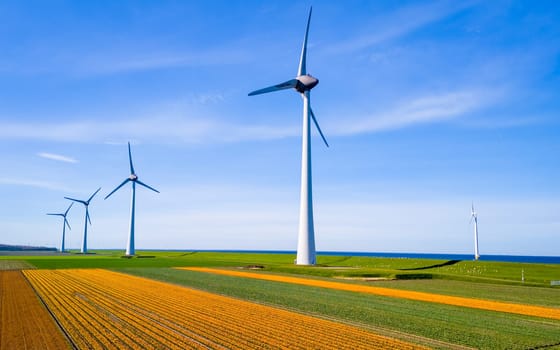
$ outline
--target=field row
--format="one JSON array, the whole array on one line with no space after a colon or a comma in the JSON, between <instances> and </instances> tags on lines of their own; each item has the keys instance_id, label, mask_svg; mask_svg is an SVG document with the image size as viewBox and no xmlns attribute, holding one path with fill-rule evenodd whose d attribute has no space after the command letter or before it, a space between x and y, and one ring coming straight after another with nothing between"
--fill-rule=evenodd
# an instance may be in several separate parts
<instances>
[{"instance_id":1,"label":"field row","mask_svg":"<svg viewBox=\"0 0 560 350\"><path fill-rule=\"evenodd\" d=\"M110 271L97 269L93 270L27 270L25 274L78 348L158 349L162 348L179 349L278 349L282 348L299 349L413 349L422 347L372 333L356 327L240 300Z\"/></svg>"},{"instance_id":2,"label":"field row","mask_svg":"<svg viewBox=\"0 0 560 350\"><path fill-rule=\"evenodd\" d=\"M553 319L560 320L560 308L556 308L510 303L470 298L444 295L379 287L337 282L286 276L230 270L198 267L189 267L187 268L177 268L186 270L231 276L289 283L347 291L357 292L420 301L430 302L463 307L502 312Z\"/></svg>"},{"instance_id":3,"label":"field row","mask_svg":"<svg viewBox=\"0 0 560 350\"><path fill-rule=\"evenodd\" d=\"M20 271L0 271L0 349L4 350L23 349L68 349L70 345L50 315Z\"/></svg>"}]
</instances>

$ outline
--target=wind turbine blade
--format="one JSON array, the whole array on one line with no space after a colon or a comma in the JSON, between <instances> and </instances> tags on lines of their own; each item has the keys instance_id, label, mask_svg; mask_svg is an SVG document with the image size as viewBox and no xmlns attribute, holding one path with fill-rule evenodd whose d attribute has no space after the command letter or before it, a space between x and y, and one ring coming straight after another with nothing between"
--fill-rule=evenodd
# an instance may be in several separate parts
<instances>
[{"instance_id":1,"label":"wind turbine blade","mask_svg":"<svg viewBox=\"0 0 560 350\"><path fill-rule=\"evenodd\" d=\"M112 191L104 198L106 200L108 198L114 193L118 190L128 182L131 181L128 177L127 179L126 179L118 186Z\"/></svg>"},{"instance_id":2,"label":"wind turbine blade","mask_svg":"<svg viewBox=\"0 0 560 350\"><path fill-rule=\"evenodd\" d=\"M64 216L64 214L54 213L48 213L45 215L58 216Z\"/></svg>"},{"instance_id":3,"label":"wind turbine blade","mask_svg":"<svg viewBox=\"0 0 560 350\"><path fill-rule=\"evenodd\" d=\"M71 231L71 228L66 218L64 218L64 222L68 227Z\"/></svg>"},{"instance_id":4,"label":"wind turbine blade","mask_svg":"<svg viewBox=\"0 0 560 350\"><path fill-rule=\"evenodd\" d=\"M311 108L309 108L310 113L316 127L326 146L329 147L329 144L328 144L324 135L322 132L321 128L320 128L315 116Z\"/></svg>"},{"instance_id":5,"label":"wind turbine blade","mask_svg":"<svg viewBox=\"0 0 560 350\"><path fill-rule=\"evenodd\" d=\"M88 208L86 206L86 218L88 221L90 225L92 225L91 222L91 221Z\"/></svg>"},{"instance_id":6,"label":"wind turbine blade","mask_svg":"<svg viewBox=\"0 0 560 350\"><path fill-rule=\"evenodd\" d=\"M74 202L71 202L70 206L68 207L64 214L64 216L65 218L68 213Z\"/></svg>"},{"instance_id":7,"label":"wind turbine blade","mask_svg":"<svg viewBox=\"0 0 560 350\"><path fill-rule=\"evenodd\" d=\"M298 80L296 79L291 79L291 80L275 85L265 88L254 91L248 94L248 96L252 96L276 91L287 89L294 88L297 86Z\"/></svg>"},{"instance_id":8,"label":"wind turbine blade","mask_svg":"<svg viewBox=\"0 0 560 350\"><path fill-rule=\"evenodd\" d=\"M138 183L138 184L143 186L155 192L160 193L159 191L153 188L138 180L135 182Z\"/></svg>"},{"instance_id":9,"label":"wind turbine blade","mask_svg":"<svg viewBox=\"0 0 560 350\"><path fill-rule=\"evenodd\" d=\"M130 142L128 142L128 148L129 158L130 168L131 174L135 174L135 173L132 160L131 151Z\"/></svg>"},{"instance_id":10,"label":"wind turbine blade","mask_svg":"<svg viewBox=\"0 0 560 350\"><path fill-rule=\"evenodd\" d=\"M68 197L64 197L64 198L72 201L81 203L85 205L88 204L85 201L81 200Z\"/></svg>"},{"instance_id":11,"label":"wind turbine blade","mask_svg":"<svg viewBox=\"0 0 560 350\"><path fill-rule=\"evenodd\" d=\"M88 204L93 198L101 189L101 187L96 190L98 191L95 191L87 201Z\"/></svg>"},{"instance_id":12,"label":"wind turbine blade","mask_svg":"<svg viewBox=\"0 0 560 350\"><path fill-rule=\"evenodd\" d=\"M307 74L306 71L306 60L307 42L310 23L311 16L312 12L312 8L311 6L309 13L306 30L302 48L298 72L297 76L299 76Z\"/></svg>"}]
</instances>

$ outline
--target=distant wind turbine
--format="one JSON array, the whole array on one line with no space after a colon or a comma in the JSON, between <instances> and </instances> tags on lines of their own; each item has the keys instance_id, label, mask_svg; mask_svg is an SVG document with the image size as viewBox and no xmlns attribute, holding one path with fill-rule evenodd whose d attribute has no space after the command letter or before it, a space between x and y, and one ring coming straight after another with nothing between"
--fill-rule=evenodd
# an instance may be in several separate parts
<instances>
[{"instance_id":1,"label":"distant wind turbine","mask_svg":"<svg viewBox=\"0 0 560 350\"><path fill-rule=\"evenodd\" d=\"M314 265L316 260L313 217L312 188L311 152L310 137L310 115L326 146L329 146L321 130L310 105L310 90L318 84L319 80L306 73L306 67L307 41L312 11L312 7L310 9L300 59L299 67L296 78L287 81L276 85L251 92L249 96L272 92L292 88L299 92L303 99L303 122L302 155L300 209L298 244L296 262L299 265Z\"/></svg>"},{"instance_id":2,"label":"distant wind turbine","mask_svg":"<svg viewBox=\"0 0 560 350\"><path fill-rule=\"evenodd\" d=\"M91 226L91 220L89 215L89 211L88 209L90 202L94 197L101 189L102 188L98 188L87 200L81 200L68 197L63 197L66 199L83 204L85 207L85 217L84 232L82 244L81 251L83 254L87 253L87 233L88 221Z\"/></svg>"},{"instance_id":3,"label":"distant wind turbine","mask_svg":"<svg viewBox=\"0 0 560 350\"><path fill-rule=\"evenodd\" d=\"M63 225L62 236L60 252L64 252L65 250L65 229L67 225L70 230L71 228L66 218L67 215L69 211L73 204L73 201L64 213L47 213L47 215L59 216L63 217Z\"/></svg>"},{"instance_id":4,"label":"distant wind turbine","mask_svg":"<svg viewBox=\"0 0 560 350\"><path fill-rule=\"evenodd\" d=\"M135 230L135 196L136 184L143 186L155 192L159 193L159 191L140 181L135 173L133 165L131 153L130 143L129 141L128 146L129 162L131 174L124 181L105 197L105 199L109 198L109 197L127 183L132 182L131 206L130 217L130 224L129 231L128 242L126 250L126 255L131 256L135 255L135 236L134 238Z\"/></svg>"},{"instance_id":5,"label":"distant wind turbine","mask_svg":"<svg viewBox=\"0 0 560 350\"><path fill-rule=\"evenodd\" d=\"M475 260L478 260L480 256L479 254L478 239L478 227L477 214L475 211L474 207L474 203L472 203L471 210L471 223L474 222L474 239L475 247L474 245L475 250L474 252Z\"/></svg>"}]
</instances>

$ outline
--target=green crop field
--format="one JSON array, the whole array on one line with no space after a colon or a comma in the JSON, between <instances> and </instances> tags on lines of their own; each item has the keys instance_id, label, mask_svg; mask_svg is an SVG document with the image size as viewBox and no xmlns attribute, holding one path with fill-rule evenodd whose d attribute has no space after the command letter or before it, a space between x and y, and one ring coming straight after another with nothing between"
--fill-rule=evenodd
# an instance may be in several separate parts
<instances>
[{"instance_id":1,"label":"green crop field","mask_svg":"<svg viewBox=\"0 0 560 350\"><path fill-rule=\"evenodd\" d=\"M323 288L294 285L287 283L264 281L171 269L137 268L128 268L120 271L187 286L221 294L292 309L301 312L314 314L322 317L333 318L360 325L366 328L370 327L379 332L389 334L396 331L398 337L405 340L411 335L477 348L496 349L524 349L560 343L559 335L560 321L551 320L457 307L349 292L329 290ZM425 344L438 348L452 348L452 346L432 343L424 339ZM547 296L553 300L560 295L560 291L551 289L554 294ZM531 300L529 292L523 300ZM510 286L498 285L504 289Z\"/></svg>"},{"instance_id":2,"label":"green crop field","mask_svg":"<svg viewBox=\"0 0 560 350\"><path fill-rule=\"evenodd\" d=\"M438 348L529 349L547 349L560 348L560 321L556 320L487 311L447 305L283 283L173 269L172 267L193 266L228 268L252 267L269 274L294 275L301 277L424 292L560 308L560 287L550 287L550 280L560 280L560 265L542 264L383 258L336 256L318 256L318 267L293 266L294 255L288 254L197 252L159 252L143 251L135 258L122 258L122 251L96 251L92 254L55 254L48 256L0 256L0 265L47 269L82 268L107 268L136 275L284 308L357 325L393 337ZM521 270L525 274L525 282L521 281Z\"/></svg>"}]
</instances>

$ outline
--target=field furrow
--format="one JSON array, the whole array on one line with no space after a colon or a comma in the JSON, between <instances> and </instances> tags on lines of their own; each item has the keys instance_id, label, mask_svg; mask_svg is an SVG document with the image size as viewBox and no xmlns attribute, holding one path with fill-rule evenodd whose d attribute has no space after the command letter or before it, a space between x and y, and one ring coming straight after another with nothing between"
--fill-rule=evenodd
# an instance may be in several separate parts
<instances>
[{"instance_id":1,"label":"field furrow","mask_svg":"<svg viewBox=\"0 0 560 350\"><path fill-rule=\"evenodd\" d=\"M278 349L282 348L299 349L413 349L422 347L372 333L362 329L335 322L205 292L110 271L89 269L91 270L41 270L25 271L26 275L79 348L158 348L181 349L193 348L208 349Z\"/></svg>"},{"instance_id":2,"label":"field furrow","mask_svg":"<svg viewBox=\"0 0 560 350\"><path fill-rule=\"evenodd\" d=\"M218 305L204 309L197 308L193 309L191 305L187 305L189 313L196 312L198 319L204 320L203 325L208 327L210 331L214 331L220 328L224 321L230 323L230 328L228 333L228 337L230 342L234 339L230 346L234 346L246 337L250 331L250 338L253 339L261 337L264 339L270 339L276 336L285 337L285 335L271 334L267 332L267 328L263 328L247 329L247 327L242 325L238 326L239 333L235 329L240 316L247 317L244 313L245 309L239 310L235 315L227 314L227 309ZM177 299L172 299L173 295L169 295L167 301L178 305L172 314L165 315L170 318L173 318L175 314L180 313L181 301L181 296ZM331 332L323 335L321 341L326 342L337 342L337 332ZM297 340L306 339L309 344L317 341L314 334L305 332ZM294 332L301 327L293 324L293 320L288 320L284 326L289 331ZM359 344L353 343L347 348L356 348ZM127 293L127 289L121 289L119 293ZM164 314L165 310L158 309L159 314ZM263 315L263 317L274 317L274 315ZM297 342L290 345L293 347L297 346ZM197 323L190 326L197 327ZM366 349L368 344L363 344ZM340 344L342 349L344 344ZM219 318L215 317L218 313ZM247 344L251 344L250 340Z\"/></svg>"},{"instance_id":3,"label":"field furrow","mask_svg":"<svg viewBox=\"0 0 560 350\"><path fill-rule=\"evenodd\" d=\"M103 304L96 302L96 295L101 288L86 284L68 274L47 271L43 274L28 274L28 278L34 283L38 283L38 288L43 287L44 293L55 306L58 312L52 311L56 315L61 314L66 323L60 320L74 341L78 348L126 348L135 349L139 348L150 349L160 348L164 346L171 348L194 348L180 342L169 341L165 328L161 327L135 314L133 320L125 317L127 311L122 311L105 308ZM105 297L105 302L110 302L110 298Z\"/></svg>"},{"instance_id":4,"label":"field furrow","mask_svg":"<svg viewBox=\"0 0 560 350\"><path fill-rule=\"evenodd\" d=\"M20 271L0 271L0 349L68 349L70 345L52 318Z\"/></svg>"},{"instance_id":5,"label":"field furrow","mask_svg":"<svg viewBox=\"0 0 560 350\"><path fill-rule=\"evenodd\" d=\"M560 308L556 308L539 306L518 304L478 299L428 293L355 284L328 281L287 276L221 269L206 268L200 267L185 267L180 269L238 277L257 279L295 284L332 289L364 293L390 297L444 304L449 305L516 314L560 320Z\"/></svg>"}]
</instances>

